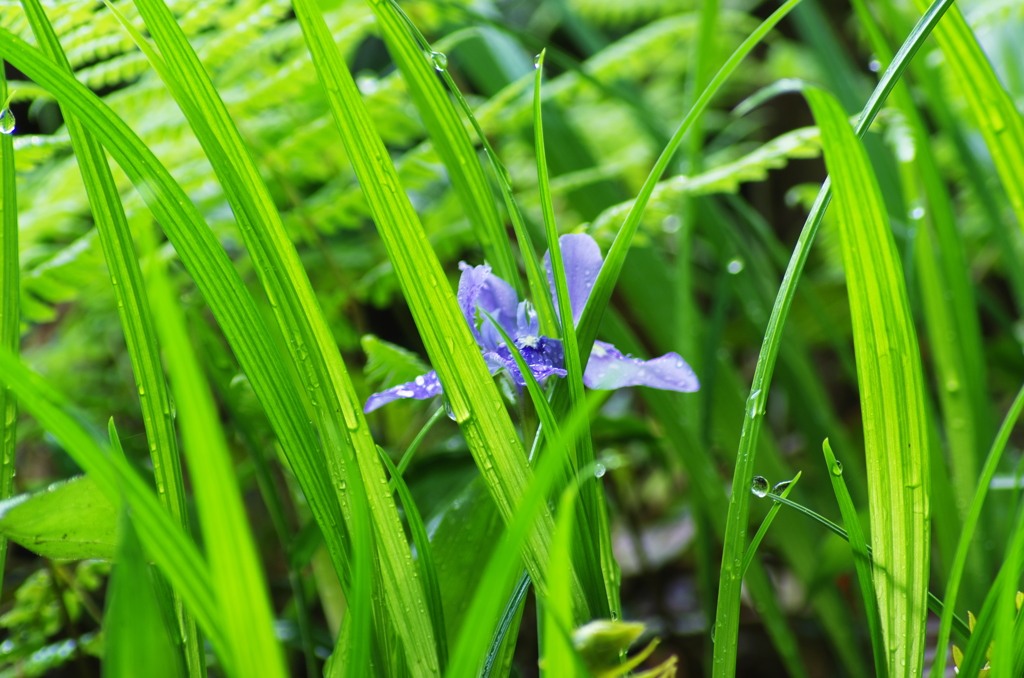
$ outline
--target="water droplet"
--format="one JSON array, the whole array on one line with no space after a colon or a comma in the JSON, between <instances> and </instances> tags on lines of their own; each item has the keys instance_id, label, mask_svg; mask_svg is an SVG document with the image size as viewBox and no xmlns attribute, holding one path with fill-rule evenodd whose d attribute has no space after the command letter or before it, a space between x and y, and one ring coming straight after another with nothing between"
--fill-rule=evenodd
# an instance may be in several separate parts
<instances>
[{"instance_id":1,"label":"water droplet","mask_svg":"<svg viewBox=\"0 0 1024 678\"><path fill-rule=\"evenodd\" d=\"M843 467L840 461L836 460L831 469L832 474L837 476L841 476L843 472Z\"/></svg>"},{"instance_id":2,"label":"water droplet","mask_svg":"<svg viewBox=\"0 0 1024 678\"><path fill-rule=\"evenodd\" d=\"M140 396L144 396L145 394L145 390L143 386L141 385L139 385L138 390L138 392Z\"/></svg>"},{"instance_id":3,"label":"water droplet","mask_svg":"<svg viewBox=\"0 0 1024 678\"><path fill-rule=\"evenodd\" d=\"M717 624L713 624L710 631L711 639L712 643L715 643L716 638L716 634Z\"/></svg>"},{"instance_id":4,"label":"water droplet","mask_svg":"<svg viewBox=\"0 0 1024 678\"><path fill-rule=\"evenodd\" d=\"M441 52L432 52L430 56L437 71L445 71L448 65L448 60L446 55Z\"/></svg>"},{"instance_id":5,"label":"water droplet","mask_svg":"<svg viewBox=\"0 0 1024 678\"><path fill-rule=\"evenodd\" d=\"M773 486L771 490L771 494L776 495L780 495L788 488L792 481L786 480L787 481L782 481Z\"/></svg>"},{"instance_id":6,"label":"water droplet","mask_svg":"<svg viewBox=\"0 0 1024 678\"><path fill-rule=\"evenodd\" d=\"M0 109L0 133L7 134L12 134L15 130L16 121L13 113L9 108Z\"/></svg>"},{"instance_id":7,"label":"water droplet","mask_svg":"<svg viewBox=\"0 0 1024 678\"><path fill-rule=\"evenodd\" d=\"M755 476L751 482L751 493L758 497L762 498L766 496L768 492L769 486L767 479L761 476Z\"/></svg>"},{"instance_id":8,"label":"water droplet","mask_svg":"<svg viewBox=\"0 0 1024 678\"><path fill-rule=\"evenodd\" d=\"M869 70L876 73L881 70L881 62L877 59L872 59L868 65Z\"/></svg>"},{"instance_id":9,"label":"water droplet","mask_svg":"<svg viewBox=\"0 0 1024 678\"><path fill-rule=\"evenodd\" d=\"M607 467L602 463L598 462L599 463L595 463L594 472L594 476L597 478L601 478L605 475L607 471Z\"/></svg>"},{"instance_id":10,"label":"water droplet","mask_svg":"<svg viewBox=\"0 0 1024 678\"><path fill-rule=\"evenodd\" d=\"M444 407L447 415L452 421L456 421L456 416L449 400L446 397L444 400Z\"/></svg>"},{"instance_id":11,"label":"water droplet","mask_svg":"<svg viewBox=\"0 0 1024 678\"><path fill-rule=\"evenodd\" d=\"M735 275L741 272L744 268L744 262L739 258L734 258L728 262L727 267L727 271L731 274Z\"/></svg>"},{"instance_id":12,"label":"water droplet","mask_svg":"<svg viewBox=\"0 0 1024 678\"><path fill-rule=\"evenodd\" d=\"M915 206L910 212L910 218L913 220L919 220L923 218L925 214L924 208L920 206Z\"/></svg>"},{"instance_id":13,"label":"water droplet","mask_svg":"<svg viewBox=\"0 0 1024 678\"><path fill-rule=\"evenodd\" d=\"M662 230L666 233L675 233L681 228L682 222L680 216L672 214L666 217L662 222Z\"/></svg>"},{"instance_id":14,"label":"water droplet","mask_svg":"<svg viewBox=\"0 0 1024 678\"><path fill-rule=\"evenodd\" d=\"M534 63L534 67L535 69L540 67L541 57L540 53L535 56Z\"/></svg>"},{"instance_id":15,"label":"water droplet","mask_svg":"<svg viewBox=\"0 0 1024 678\"><path fill-rule=\"evenodd\" d=\"M952 378L946 381L946 390L952 393L957 392L960 388L960 383L956 378Z\"/></svg>"},{"instance_id":16,"label":"water droplet","mask_svg":"<svg viewBox=\"0 0 1024 678\"><path fill-rule=\"evenodd\" d=\"M750 418L753 418L764 413L764 404L761 397L762 391L761 389L757 389L748 397L748 414Z\"/></svg>"}]
</instances>

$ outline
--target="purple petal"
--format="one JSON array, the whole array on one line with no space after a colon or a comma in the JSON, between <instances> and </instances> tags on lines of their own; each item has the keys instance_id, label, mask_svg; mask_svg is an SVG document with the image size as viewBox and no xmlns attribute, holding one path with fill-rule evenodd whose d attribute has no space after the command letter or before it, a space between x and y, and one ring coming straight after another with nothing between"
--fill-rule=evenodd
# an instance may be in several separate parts
<instances>
[{"instance_id":1,"label":"purple petal","mask_svg":"<svg viewBox=\"0 0 1024 678\"><path fill-rule=\"evenodd\" d=\"M622 355L613 345L600 341L596 341L584 374L584 383L591 389L609 390L630 386L648 386L654 388L684 392L692 392L699 390L699 382L691 367L676 353L668 353L658 358L647 361Z\"/></svg>"},{"instance_id":2,"label":"purple petal","mask_svg":"<svg viewBox=\"0 0 1024 678\"><path fill-rule=\"evenodd\" d=\"M574 324L578 323L603 263L603 259L599 246L593 238L586 234L567 234L558 238L566 275L567 286ZM549 253L546 253L544 259L550 289L557 310L557 296Z\"/></svg>"},{"instance_id":3,"label":"purple petal","mask_svg":"<svg viewBox=\"0 0 1024 678\"><path fill-rule=\"evenodd\" d=\"M488 313L509 333L514 334L516 327L516 311L518 300L515 290L505 281L491 273L491 267L486 265L472 267L464 262L460 262L460 268L463 272L460 280L458 292L458 301L467 322L478 344L488 350L494 350L500 341L500 335L488 320L484 320L479 330L475 318L477 306Z\"/></svg>"},{"instance_id":4,"label":"purple petal","mask_svg":"<svg viewBox=\"0 0 1024 678\"><path fill-rule=\"evenodd\" d=\"M565 377L567 372L563 369L564 355L561 341L546 337L526 336L515 340L515 344L535 378L539 381L550 376ZM496 351L485 354L485 359L489 365L507 370L515 383L519 386L525 386L525 381L508 346L503 343Z\"/></svg>"},{"instance_id":5,"label":"purple petal","mask_svg":"<svg viewBox=\"0 0 1024 678\"><path fill-rule=\"evenodd\" d=\"M368 413L386 404L398 399L410 398L422 400L439 395L442 391L442 387L435 371L431 371L423 375L419 376L414 380L391 388L379 393L373 394L368 400L364 408L364 412Z\"/></svg>"}]
</instances>

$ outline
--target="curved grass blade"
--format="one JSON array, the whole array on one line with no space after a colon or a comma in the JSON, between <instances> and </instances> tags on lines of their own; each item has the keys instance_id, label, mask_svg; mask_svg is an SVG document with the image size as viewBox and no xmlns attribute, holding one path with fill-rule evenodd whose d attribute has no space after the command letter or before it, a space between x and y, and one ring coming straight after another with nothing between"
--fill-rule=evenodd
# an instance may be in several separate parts
<instances>
[{"instance_id":1,"label":"curved grass blade","mask_svg":"<svg viewBox=\"0 0 1024 678\"><path fill-rule=\"evenodd\" d=\"M525 455L498 392L463 317L444 274L407 196L402 191L399 178L364 106L350 72L344 64L319 11L311 0L295 0L294 6L314 62L362 188L430 358L440 378L452 410L492 496L506 522L512 521L531 477ZM553 523L549 509L542 507L538 524L532 526L523 558L536 584L542 589Z\"/></svg>"},{"instance_id":2,"label":"curved grass blade","mask_svg":"<svg viewBox=\"0 0 1024 678\"><path fill-rule=\"evenodd\" d=\"M543 127L541 87L545 54L543 50L536 60L533 109L538 187L557 305L560 334L564 352L570 409L576 412L585 401L581 355L578 344L550 188ZM612 617L612 610L620 613L617 566L611 553L610 537L602 485L588 482L580 488L582 508L578 515L575 541L581 554L580 573L593 617ZM588 422L583 422L577 435L565 441L572 472L576 473L595 461ZM607 559L611 561L611 568L601 566Z\"/></svg>"},{"instance_id":3,"label":"curved grass blade","mask_svg":"<svg viewBox=\"0 0 1024 678\"><path fill-rule=\"evenodd\" d=\"M150 299L167 362L182 438L183 449L188 458L191 480L220 610L233 660L234 676L286 676L284 657L273 630L274 617L268 589L254 540L248 525L245 510L216 405L195 356L182 315L160 262L153 262L148 272Z\"/></svg>"},{"instance_id":4,"label":"curved grass blade","mask_svg":"<svg viewBox=\"0 0 1024 678\"><path fill-rule=\"evenodd\" d=\"M415 454L423 440L433 427L446 413L444 407L439 407L423 426L402 456L396 469L398 477L403 476L415 455Z\"/></svg>"},{"instance_id":5,"label":"curved grass blade","mask_svg":"<svg viewBox=\"0 0 1024 678\"><path fill-rule=\"evenodd\" d=\"M12 134L0 134L0 348L16 354L20 345L20 278L18 228L17 195L13 141ZM16 397L10 386L0 381L0 500L6 499L14 494L14 483L18 410ZM12 115L7 108L10 98L7 87L7 80L3 72L4 62L0 59L0 112L5 115ZM3 578L8 542L5 536L0 535L0 582Z\"/></svg>"},{"instance_id":6,"label":"curved grass blade","mask_svg":"<svg viewBox=\"0 0 1024 678\"><path fill-rule=\"evenodd\" d=\"M458 196L486 258L497 276L509 282L520 292L518 268L503 224L495 205L493 195L466 129L437 77L437 63L425 56L408 30L405 16L394 3L368 0L388 49L408 88L409 92L447 172L453 188Z\"/></svg>"},{"instance_id":7,"label":"curved grass blade","mask_svg":"<svg viewBox=\"0 0 1024 678\"><path fill-rule=\"evenodd\" d=\"M492 638L491 643L480 674L480 678L489 678L501 659L502 649L511 643L514 647L516 638L514 629L518 627L523 611L523 604L531 583L528 572L523 570L518 581L515 585L502 613Z\"/></svg>"},{"instance_id":8,"label":"curved grass blade","mask_svg":"<svg viewBox=\"0 0 1024 678\"><path fill-rule=\"evenodd\" d=\"M28 76L49 90L94 133L124 170L152 210L221 326L235 354L254 387L322 531L336 568L347 569L342 532L343 518L314 432L284 362L250 296L233 265L192 202L154 155L123 122L96 96L34 49L5 29L0 28L0 52ZM340 579L348 582L347 572Z\"/></svg>"},{"instance_id":9,"label":"curved grass blade","mask_svg":"<svg viewBox=\"0 0 1024 678\"><path fill-rule=\"evenodd\" d=\"M185 495L176 436L171 418L171 408L150 308L142 282L142 275L118 189L109 168L104 150L95 136L87 130L70 110L61 109L85 186L118 306L118 311L134 373L159 496L179 525L189 533ZM24 10L41 49L60 67L71 75L72 70L54 30L38 0L22 0ZM195 677L205 675L205 651L190 613L185 609L178 594L174 592L174 608L184 645L185 659L189 675Z\"/></svg>"},{"instance_id":10,"label":"curved grass blade","mask_svg":"<svg viewBox=\"0 0 1024 678\"><path fill-rule=\"evenodd\" d=\"M401 475L384 450L378 446L378 451L391 476L391 482L396 488L402 503L417 552L419 568L428 605L430 618L435 630L435 637L439 666L442 672L447 668L448 658L448 646L442 601L432 550L425 526L413 497Z\"/></svg>"},{"instance_id":11,"label":"curved grass blade","mask_svg":"<svg viewBox=\"0 0 1024 678\"><path fill-rule=\"evenodd\" d=\"M872 576L871 560L856 508L842 477L842 465L836 459L827 438L823 443L823 450L830 478L848 535L848 540L854 555L854 560L869 628L877 678L885 678L888 674L885 653L885 640L882 634L881 623Z\"/></svg>"},{"instance_id":12,"label":"curved grass blade","mask_svg":"<svg viewBox=\"0 0 1024 678\"><path fill-rule=\"evenodd\" d=\"M746 407L733 479L723 552L723 568L716 621L718 631L716 653L724 640L721 666L716 664L716 676L727 676L734 670L737 641L741 581L738 569L738 560L745 547L749 502L746 486L752 476L757 442L763 417L763 400L767 395L782 339L782 331L796 292L796 285L801 275L823 215L831 197L832 183L830 177L823 184L806 220L788 265L768 322L752 381L749 400ZM883 75L860 115L855 130L856 136L861 137L877 115L888 95L910 61L953 0L936 0L908 37Z\"/></svg>"},{"instance_id":13,"label":"curved grass blade","mask_svg":"<svg viewBox=\"0 0 1024 678\"><path fill-rule=\"evenodd\" d=\"M781 510L781 504L776 503L770 508L761 525L753 538L744 556L742 567L743 576L746 577L747 570L755 557L757 549L764 537L767 533L779 510ZM790 481L786 482L785 488L781 491L780 496L787 498L794 487L801 477L802 473L798 472L796 476Z\"/></svg>"},{"instance_id":14,"label":"curved grass blade","mask_svg":"<svg viewBox=\"0 0 1024 678\"><path fill-rule=\"evenodd\" d=\"M1022 386L1005 417L993 442L977 483L977 488L967 514L952 563L944 597L944 609L940 617L940 625L936 643L938 648L945 648L949 641L953 614L972 539L978 524L986 496L1012 432L1024 408L1024 386ZM944 650L937 653L931 675L936 677L944 675L946 658Z\"/></svg>"},{"instance_id":15,"label":"curved grass blade","mask_svg":"<svg viewBox=\"0 0 1024 678\"><path fill-rule=\"evenodd\" d=\"M579 484L571 484L562 492L548 570L549 584L549 594L543 605L545 620L543 626L543 655L540 659L546 675L572 678L578 675L576 668L576 653L565 631L573 629L572 600L570 594L573 574L572 549L575 510L579 489Z\"/></svg>"},{"instance_id":16,"label":"curved grass blade","mask_svg":"<svg viewBox=\"0 0 1024 678\"><path fill-rule=\"evenodd\" d=\"M153 491L123 457L111 454L97 443L81 424L65 412L67 401L40 377L21 364L11 352L3 348L0 352L0 371L27 411L34 416L41 426L55 437L76 463L91 476L113 505L118 506L124 501L130 507L138 534L147 553L161 569L171 586L180 593L217 654L230 667L231 654L223 630L220 608L207 566L195 545L160 504Z\"/></svg>"},{"instance_id":17,"label":"curved grass blade","mask_svg":"<svg viewBox=\"0 0 1024 678\"><path fill-rule=\"evenodd\" d=\"M849 541L850 537L844 529L838 525L810 509L784 497L772 495L772 500L787 506L814 520L844 540ZM967 624L959 617L954 614L952 632L960 642L966 643L971 635ZM941 600L929 591L927 604L930 611L940 616L945 608ZM873 557L872 547L866 546L868 557Z\"/></svg>"},{"instance_id":18,"label":"curved grass blade","mask_svg":"<svg viewBox=\"0 0 1024 678\"><path fill-rule=\"evenodd\" d=\"M804 92L821 131L826 164L833 181L850 305L865 437L870 513L876 566L874 574L890 675L917 676L923 670L929 548L928 440L920 354L899 258L878 185L865 151L851 129L840 103L824 91L810 88Z\"/></svg>"},{"instance_id":19,"label":"curved grass blade","mask_svg":"<svg viewBox=\"0 0 1024 678\"><path fill-rule=\"evenodd\" d=\"M324 454L343 514L355 499L345 495L357 469L365 487L377 487L385 480L360 402L310 282L263 179L217 91L167 6L160 0L135 1L161 52L158 56L128 22L124 22L175 97L206 152L226 194L275 315L316 414ZM414 672L436 673L436 657L430 652L432 631L425 610L423 593L415 576L399 517L388 494L368 493L379 557L384 565L382 572L383 597ZM341 577L344 565L339 556L336 567Z\"/></svg>"},{"instance_id":20,"label":"curved grass blade","mask_svg":"<svg viewBox=\"0 0 1024 678\"><path fill-rule=\"evenodd\" d=\"M523 496L514 518L508 522L505 534L489 560L465 618L474 622L462 624L445 678L470 678L477 675L490 646L490 641L505 602L495 591L510 591L515 578L522 569L520 553L534 521L540 513L551 490L562 475L564 460L550 448L540 454L531 482ZM597 391L590 394L586 408L573 413L566 423L565 430L571 434L582 418L589 418L607 398L608 392ZM528 385L532 376L528 370L523 373Z\"/></svg>"},{"instance_id":21,"label":"curved grass blade","mask_svg":"<svg viewBox=\"0 0 1024 678\"><path fill-rule=\"evenodd\" d=\"M1003 87L977 39L958 8L953 7L935 29L935 38L944 55L946 68L958 85L966 100L975 122L984 139L1020 226L1024 229L1024 173L1020 172L1024 164L1024 119L1009 94ZM926 0L915 0L914 4L923 12L928 6Z\"/></svg>"}]
</instances>

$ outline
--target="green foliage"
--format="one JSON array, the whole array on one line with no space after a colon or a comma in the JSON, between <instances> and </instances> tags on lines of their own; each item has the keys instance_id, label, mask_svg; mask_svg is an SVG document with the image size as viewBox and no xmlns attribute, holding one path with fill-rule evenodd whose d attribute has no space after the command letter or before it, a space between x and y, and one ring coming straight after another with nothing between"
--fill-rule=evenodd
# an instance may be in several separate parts
<instances>
[{"instance_id":1,"label":"green foliage","mask_svg":"<svg viewBox=\"0 0 1024 678\"><path fill-rule=\"evenodd\" d=\"M85 475L49 486L40 492L13 497L0 503L0 531L6 537L47 558L68 560L89 559L112 559L116 540L116 514L113 507L93 481Z\"/></svg>"},{"instance_id":2,"label":"green foliage","mask_svg":"<svg viewBox=\"0 0 1024 678\"><path fill-rule=\"evenodd\" d=\"M18 544L6 557L0 678L87 668L99 656L107 675L205 675L208 646L216 675L503 676L545 667L548 675L665 676L699 667L717 675L814 676L839 664L850 674L922 675L925 606L941 618L932 675L943 673L951 634L960 668L1009 676L1024 668L1024 621L1012 608L1024 557L1013 427L1021 409L1023 292L1024 60L1019 3L981 0L938 21L952 3L854 2L851 9L808 1L776 29L795 3L572 0L485 5L429 0L119 0L113 3L0 0L0 55L8 64L18 129L0 140L0 531ZM543 334L564 340L566 377L516 387L503 372L491 376L455 295L460 262L488 265L536 308ZM698 372L701 391L681 395L647 388L588 395L583 375L596 336L640 357L678 351ZM567 305L558 236L589 232L608 255L578 328L561 324L554 308ZM444 386L443 402L399 401L365 417L365 398L434 368ZM760 502L748 495L754 477L802 479ZM105 591L101 563L49 564L43 558L115 557L115 577ZM816 441L829 437L843 456L843 475L822 464ZM847 531L779 508L834 514L837 498ZM114 545L118 512L135 527ZM662 638L629 651L647 626ZM979 611L971 636L956 612ZM551 248L552 290L539 255ZM109 440L95 424L113 416Z\"/></svg>"}]
</instances>

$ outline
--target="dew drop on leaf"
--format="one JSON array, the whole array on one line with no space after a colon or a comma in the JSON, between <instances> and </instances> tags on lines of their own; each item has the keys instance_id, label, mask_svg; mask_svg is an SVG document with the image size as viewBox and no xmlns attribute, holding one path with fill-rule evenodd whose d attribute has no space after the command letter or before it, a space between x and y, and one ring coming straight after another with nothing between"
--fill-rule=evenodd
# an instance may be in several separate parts
<instances>
[{"instance_id":1,"label":"dew drop on leaf","mask_svg":"<svg viewBox=\"0 0 1024 678\"><path fill-rule=\"evenodd\" d=\"M768 481L762 476L755 476L751 482L751 492L757 497L762 498L767 495L769 487Z\"/></svg>"},{"instance_id":2,"label":"dew drop on leaf","mask_svg":"<svg viewBox=\"0 0 1024 678\"><path fill-rule=\"evenodd\" d=\"M16 123L14 114L9 108L0 109L0 133L11 135L15 130L15 125Z\"/></svg>"}]
</instances>

